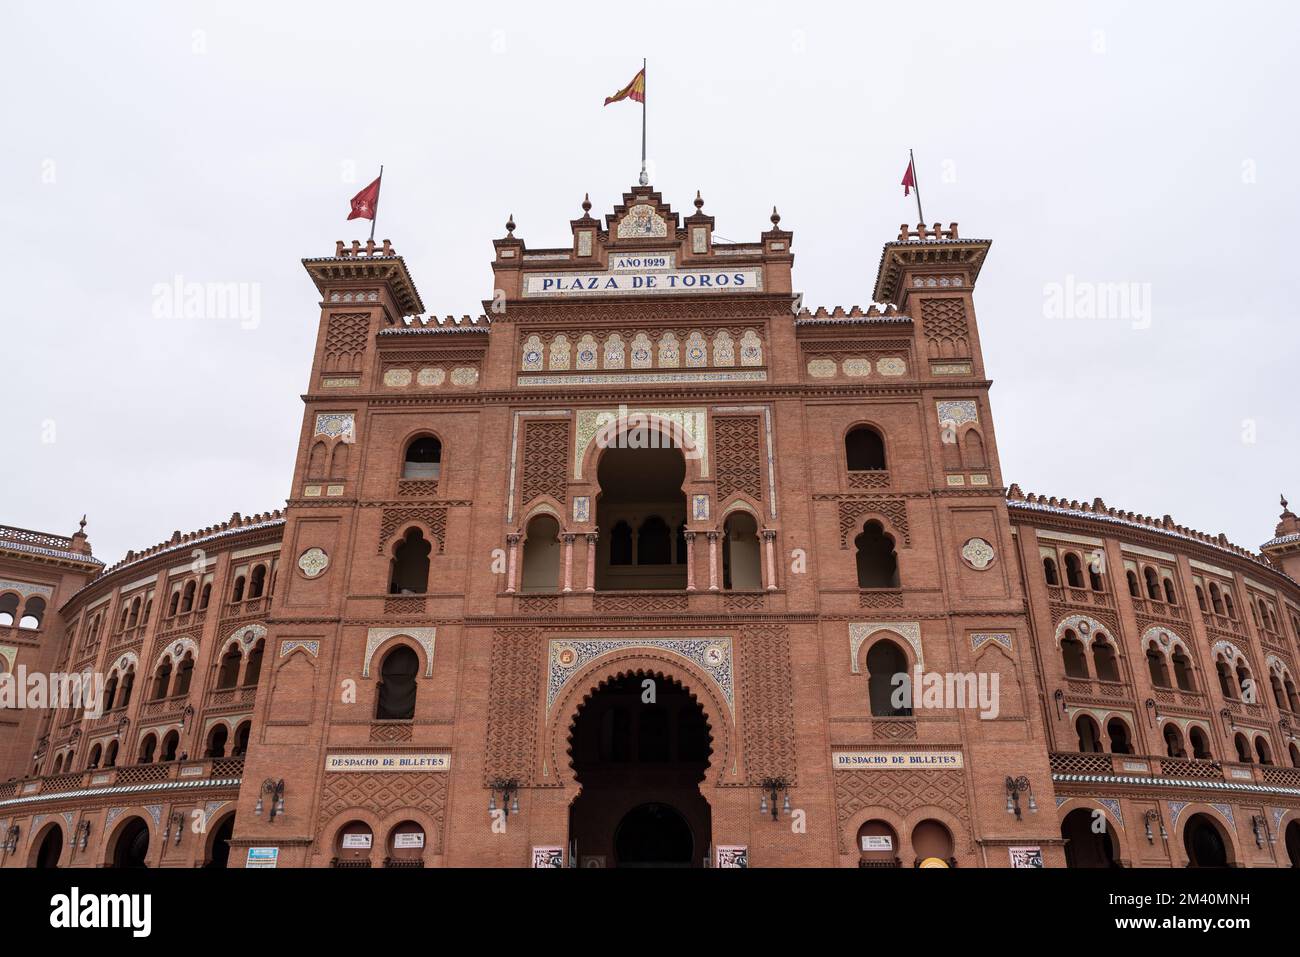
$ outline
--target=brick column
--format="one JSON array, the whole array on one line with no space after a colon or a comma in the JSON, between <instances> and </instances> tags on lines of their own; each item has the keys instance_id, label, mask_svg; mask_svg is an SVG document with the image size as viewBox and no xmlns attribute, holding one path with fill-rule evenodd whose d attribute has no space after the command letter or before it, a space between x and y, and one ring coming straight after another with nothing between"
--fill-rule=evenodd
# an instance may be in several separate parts
<instances>
[{"instance_id":1,"label":"brick column","mask_svg":"<svg viewBox=\"0 0 1300 957\"><path fill-rule=\"evenodd\" d=\"M566 533L562 535L564 551L564 573L563 592L572 592L573 547L575 535L571 533Z\"/></svg>"},{"instance_id":2,"label":"brick column","mask_svg":"<svg viewBox=\"0 0 1300 957\"><path fill-rule=\"evenodd\" d=\"M766 570L767 590L777 590L775 568L775 560L774 543L777 533L773 530L762 530L762 536L764 543L764 553Z\"/></svg>"},{"instance_id":3,"label":"brick column","mask_svg":"<svg viewBox=\"0 0 1300 957\"><path fill-rule=\"evenodd\" d=\"M719 590L718 575L718 548L719 532L715 531L711 531L707 533L709 545L709 590L714 591Z\"/></svg>"},{"instance_id":4,"label":"brick column","mask_svg":"<svg viewBox=\"0 0 1300 957\"><path fill-rule=\"evenodd\" d=\"M686 549L686 591L695 591L694 576L694 545L696 533L692 531L686 531L684 534Z\"/></svg>"},{"instance_id":5,"label":"brick column","mask_svg":"<svg viewBox=\"0 0 1300 957\"><path fill-rule=\"evenodd\" d=\"M598 533L586 533L587 549L586 592L595 592L594 583L596 559L596 545L598 538Z\"/></svg>"}]
</instances>

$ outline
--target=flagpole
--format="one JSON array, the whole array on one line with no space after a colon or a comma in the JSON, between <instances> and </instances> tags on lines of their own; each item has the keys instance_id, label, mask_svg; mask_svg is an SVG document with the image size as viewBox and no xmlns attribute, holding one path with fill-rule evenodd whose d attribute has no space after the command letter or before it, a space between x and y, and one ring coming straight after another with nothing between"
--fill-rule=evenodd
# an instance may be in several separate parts
<instances>
[{"instance_id":1,"label":"flagpole","mask_svg":"<svg viewBox=\"0 0 1300 957\"><path fill-rule=\"evenodd\" d=\"M918 220L920 224L924 224L925 220L922 211L921 199L919 187L919 178L916 170L913 152L909 147L909 156L912 170L913 188L916 194L916 199L918 210Z\"/></svg>"},{"instance_id":2,"label":"flagpole","mask_svg":"<svg viewBox=\"0 0 1300 957\"><path fill-rule=\"evenodd\" d=\"M647 60L643 57L643 69L642 73L643 79L642 101L643 111L642 138L642 162L640 180L642 186L648 185L648 180L646 156L646 123L647 75Z\"/></svg>"},{"instance_id":3,"label":"flagpole","mask_svg":"<svg viewBox=\"0 0 1300 957\"><path fill-rule=\"evenodd\" d=\"M375 208L373 209L372 224L369 240L373 244L376 223L377 221L377 213L379 201L379 195L382 191L382 183L383 165L381 164L378 180L379 186L376 192Z\"/></svg>"}]
</instances>

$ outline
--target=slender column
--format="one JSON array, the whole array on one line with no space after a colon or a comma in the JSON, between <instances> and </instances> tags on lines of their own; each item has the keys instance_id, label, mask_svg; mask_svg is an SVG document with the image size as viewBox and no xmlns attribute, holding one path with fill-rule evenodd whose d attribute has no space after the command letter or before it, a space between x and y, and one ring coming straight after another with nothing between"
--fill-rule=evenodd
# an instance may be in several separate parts
<instances>
[{"instance_id":1,"label":"slender column","mask_svg":"<svg viewBox=\"0 0 1300 957\"><path fill-rule=\"evenodd\" d=\"M719 590L718 577L718 547L719 533L716 531L711 531L707 533L709 545L709 590L714 591Z\"/></svg>"},{"instance_id":2,"label":"slender column","mask_svg":"<svg viewBox=\"0 0 1300 957\"><path fill-rule=\"evenodd\" d=\"M598 538L598 534L594 532L586 534L587 550L586 592L595 592L594 583L596 560L596 545Z\"/></svg>"},{"instance_id":3,"label":"slender column","mask_svg":"<svg viewBox=\"0 0 1300 957\"><path fill-rule=\"evenodd\" d=\"M507 536L508 548L508 572L506 593L514 593L516 590L516 575L518 546L520 539L520 535L516 534L511 534Z\"/></svg>"},{"instance_id":4,"label":"slender column","mask_svg":"<svg viewBox=\"0 0 1300 957\"><path fill-rule=\"evenodd\" d=\"M775 567L775 561L774 542L777 534L774 530L766 529L761 533L764 541L767 586L768 590L777 590Z\"/></svg>"},{"instance_id":5,"label":"slender column","mask_svg":"<svg viewBox=\"0 0 1300 957\"><path fill-rule=\"evenodd\" d=\"M696 533L688 530L684 533L686 552L686 591L695 591L694 566L694 558Z\"/></svg>"},{"instance_id":6,"label":"slender column","mask_svg":"<svg viewBox=\"0 0 1300 957\"><path fill-rule=\"evenodd\" d=\"M563 591L567 593L572 591L573 550L575 535L571 533L565 533L562 537L564 548L564 578Z\"/></svg>"}]
</instances>

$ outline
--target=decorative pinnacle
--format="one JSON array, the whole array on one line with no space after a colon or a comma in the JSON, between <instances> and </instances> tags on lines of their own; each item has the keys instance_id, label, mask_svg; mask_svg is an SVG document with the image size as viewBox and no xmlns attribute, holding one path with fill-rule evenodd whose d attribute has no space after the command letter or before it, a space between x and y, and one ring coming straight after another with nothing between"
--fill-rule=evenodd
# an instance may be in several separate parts
<instances>
[{"instance_id":1,"label":"decorative pinnacle","mask_svg":"<svg viewBox=\"0 0 1300 957\"><path fill-rule=\"evenodd\" d=\"M516 225L513 219L513 214L511 213L506 224L507 232L512 236L513 232L516 227Z\"/></svg>"},{"instance_id":2,"label":"decorative pinnacle","mask_svg":"<svg viewBox=\"0 0 1300 957\"><path fill-rule=\"evenodd\" d=\"M584 193L584 199L581 205L585 215L589 212L592 206L589 197L589 193Z\"/></svg>"},{"instance_id":3,"label":"decorative pinnacle","mask_svg":"<svg viewBox=\"0 0 1300 957\"><path fill-rule=\"evenodd\" d=\"M770 219L774 228L778 228L781 218L775 206L774 206Z\"/></svg>"},{"instance_id":4,"label":"decorative pinnacle","mask_svg":"<svg viewBox=\"0 0 1300 957\"><path fill-rule=\"evenodd\" d=\"M699 211L702 210L704 203L700 192L697 188L697 194L694 201L695 208Z\"/></svg>"},{"instance_id":5,"label":"decorative pinnacle","mask_svg":"<svg viewBox=\"0 0 1300 957\"><path fill-rule=\"evenodd\" d=\"M82 533L87 525L87 517L84 513L79 523ZM1285 506L1285 500L1284 502L1284 508Z\"/></svg>"}]
</instances>

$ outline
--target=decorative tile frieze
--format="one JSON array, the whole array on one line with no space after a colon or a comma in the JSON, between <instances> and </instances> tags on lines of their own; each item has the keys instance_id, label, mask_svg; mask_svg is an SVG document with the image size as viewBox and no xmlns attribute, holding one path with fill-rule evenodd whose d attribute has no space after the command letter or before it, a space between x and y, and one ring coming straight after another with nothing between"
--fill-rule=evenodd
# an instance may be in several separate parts
<instances>
[{"instance_id":1,"label":"decorative tile frieze","mask_svg":"<svg viewBox=\"0 0 1300 957\"><path fill-rule=\"evenodd\" d=\"M734 708L732 641L727 636L683 639L551 639L549 643L547 706L548 714L567 683L588 664L609 654L630 649L656 650L673 654L696 665L708 675L718 687L732 712Z\"/></svg>"}]
</instances>

